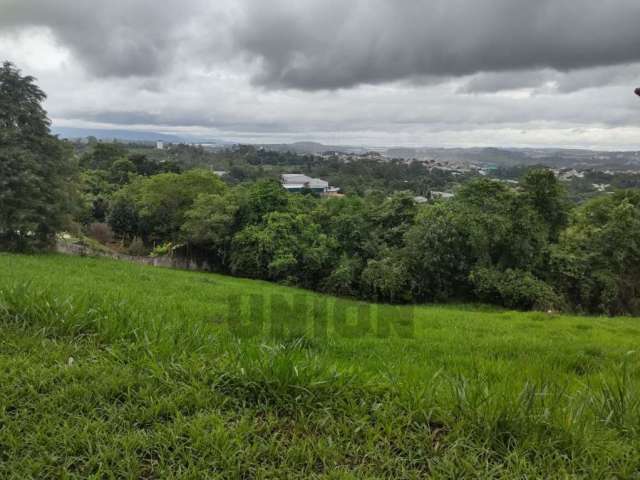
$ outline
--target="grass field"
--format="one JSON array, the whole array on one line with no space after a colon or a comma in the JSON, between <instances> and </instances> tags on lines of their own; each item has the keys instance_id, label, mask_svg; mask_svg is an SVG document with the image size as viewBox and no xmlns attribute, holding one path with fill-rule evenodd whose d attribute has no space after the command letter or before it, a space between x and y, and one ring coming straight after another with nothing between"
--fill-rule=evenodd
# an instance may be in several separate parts
<instances>
[{"instance_id":1,"label":"grass field","mask_svg":"<svg viewBox=\"0 0 640 480\"><path fill-rule=\"evenodd\" d=\"M102 259L59 256L21 256L0 254L0 478L611 478L640 478L640 321L634 318L592 318L506 311L464 305L411 307L370 306L267 283L208 274L159 269Z\"/></svg>"}]
</instances>

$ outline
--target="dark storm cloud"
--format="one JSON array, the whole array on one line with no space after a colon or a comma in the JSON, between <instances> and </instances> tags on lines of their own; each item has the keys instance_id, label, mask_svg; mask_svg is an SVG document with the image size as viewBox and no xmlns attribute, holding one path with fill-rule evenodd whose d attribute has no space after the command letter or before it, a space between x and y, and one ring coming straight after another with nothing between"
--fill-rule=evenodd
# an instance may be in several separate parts
<instances>
[{"instance_id":1,"label":"dark storm cloud","mask_svg":"<svg viewBox=\"0 0 640 480\"><path fill-rule=\"evenodd\" d=\"M195 2L191 0L179 2L159 2L151 0L110 0L106 2L67 0L3 0L0 9L0 29L16 30L25 27L47 27L59 43L69 48L90 71L98 76L121 77L154 75L164 71L172 62L178 45L180 29L184 27L194 13Z\"/></svg>"},{"instance_id":2,"label":"dark storm cloud","mask_svg":"<svg viewBox=\"0 0 640 480\"><path fill-rule=\"evenodd\" d=\"M548 68L562 71L598 66L628 63L640 60L640 2L636 0L462 0L325 0L271 1L253 0L236 30L237 43L246 53L261 60L262 72L254 79L259 84L312 90L348 87L363 83L379 83L426 75L449 77L476 73Z\"/></svg>"},{"instance_id":3,"label":"dark storm cloud","mask_svg":"<svg viewBox=\"0 0 640 480\"><path fill-rule=\"evenodd\" d=\"M246 70L255 83L266 87L311 90L343 88L401 80L440 79L474 74L548 69L564 72L577 69L628 63L640 60L640 0L224 0L179 0L158 2L153 0L111 0L105 3L82 0L0 0L0 30L34 26L48 27L60 44L69 48L91 73L107 77L156 76L175 67L174 63L211 67L223 56L236 59L241 56L253 64ZM490 91L500 82L507 88L532 85L536 79L515 73L510 77L486 77L473 80L468 86L469 91Z\"/></svg>"},{"instance_id":4,"label":"dark storm cloud","mask_svg":"<svg viewBox=\"0 0 640 480\"><path fill-rule=\"evenodd\" d=\"M632 89L640 84L640 0L108 0L0 0L0 60L10 59L27 73L35 75L48 95L47 108L55 124L141 128L153 125L176 130L262 138L328 139L332 142L369 143L500 144L637 145L640 120L640 107Z\"/></svg>"}]
</instances>

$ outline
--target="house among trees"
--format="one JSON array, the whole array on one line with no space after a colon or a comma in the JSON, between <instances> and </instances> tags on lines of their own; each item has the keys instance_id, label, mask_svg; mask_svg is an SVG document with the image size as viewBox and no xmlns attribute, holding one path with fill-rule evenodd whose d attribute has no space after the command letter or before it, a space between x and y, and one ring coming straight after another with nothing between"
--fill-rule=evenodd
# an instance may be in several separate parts
<instances>
[{"instance_id":1,"label":"house among trees","mask_svg":"<svg viewBox=\"0 0 640 480\"><path fill-rule=\"evenodd\" d=\"M431 190L430 195L432 199L450 199L454 197L455 195L454 193L448 192L436 191L432 191Z\"/></svg>"},{"instance_id":2,"label":"house among trees","mask_svg":"<svg viewBox=\"0 0 640 480\"><path fill-rule=\"evenodd\" d=\"M315 193L321 194L325 194L330 191L334 191L335 189L330 188L328 182L324 180L316 178L312 178L303 174L282 174L280 179L283 187L289 192L294 193L298 193L304 190L310 190Z\"/></svg>"}]
</instances>

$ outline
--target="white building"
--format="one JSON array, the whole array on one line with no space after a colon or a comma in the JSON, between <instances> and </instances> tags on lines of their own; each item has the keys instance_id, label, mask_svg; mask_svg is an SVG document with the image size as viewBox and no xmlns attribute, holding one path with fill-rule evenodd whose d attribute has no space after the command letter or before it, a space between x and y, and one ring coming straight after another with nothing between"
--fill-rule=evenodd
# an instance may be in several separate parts
<instances>
[{"instance_id":1,"label":"white building","mask_svg":"<svg viewBox=\"0 0 640 480\"><path fill-rule=\"evenodd\" d=\"M431 191L431 197L434 199L449 199L454 197L455 195L454 193L437 191Z\"/></svg>"},{"instance_id":2,"label":"white building","mask_svg":"<svg viewBox=\"0 0 640 480\"><path fill-rule=\"evenodd\" d=\"M156 149L161 150L165 149L164 148L164 143L161 141L157 141L156 144Z\"/></svg>"},{"instance_id":3,"label":"white building","mask_svg":"<svg viewBox=\"0 0 640 480\"><path fill-rule=\"evenodd\" d=\"M304 189L309 189L316 193L327 193L330 187L328 182L324 180L310 177L303 174L283 174L281 177L281 185L288 191L294 193L302 191Z\"/></svg>"}]
</instances>

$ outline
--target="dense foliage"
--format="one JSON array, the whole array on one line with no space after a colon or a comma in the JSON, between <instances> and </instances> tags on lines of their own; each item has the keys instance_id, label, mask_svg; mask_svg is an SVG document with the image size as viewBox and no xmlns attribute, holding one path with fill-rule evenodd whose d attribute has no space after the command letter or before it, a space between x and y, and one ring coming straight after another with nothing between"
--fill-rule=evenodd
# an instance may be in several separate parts
<instances>
[{"instance_id":1,"label":"dense foliage","mask_svg":"<svg viewBox=\"0 0 640 480\"><path fill-rule=\"evenodd\" d=\"M6 62L0 68L0 248L20 251L44 248L51 244L57 231L63 227L66 214L70 212L71 195L70 182L74 172L71 160L71 150L69 146L50 134L48 117L41 105L46 95L35 85L33 77L25 76L10 63Z\"/></svg>"},{"instance_id":2,"label":"dense foliage","mask_svg":"<svg viewBox=\"0 0 640 480\"><path fill-rule=\"evenodd\" d=\"M48 243L62 226L63 215L70 200L71 176L77 175L80 198L75 198L77 225L98 240L137 255L151 253L187 256L220 272L286 283L331 293L393 303L464 300L489 302L519 309L570 309L604 314L640 313L640 193L635 189L594 196L577 207L553 171L543 168L519 170L520 182L491 180L480 176L461 178L453 172L428 168L427 164L370 158L355 160L274 152L249 146L228 149L213 155L202 148L183 145L160 151L92 140L77 149L78 168L72 170L65 144L48 134L48 121L40 105L45 95L26 77L6 63L2 71L0 170L0 240L5 248L23 248L26 244ZM327 199L311 194L288 194L275 179L283 171L297 171L339 181L347 196ZM415 203L417 193L428 199L434 188L456 188L454 199ZM222 168L229 172L221 178L213 170Z\"/></svg>"},{"instance_id":3,"label":"dense foliage","mask_svg":"<svg viewBox=\"0 0 640 480\"><path fill-rule=\"evenodd\" d=\"M393 303L465 300L489 302L519 309L572 309L607 314L639 312L637 284L640 258L636 250L640 218L638 194L633 191L598 197L573 210L564 188L551 171L544 169L527 170L517 186L479 177L460 186L454 199L417 204L411 192L399 191L389 194L371 188L365 194L331 198L286 193L275 180L262 180L228 185L208 170L196 169L178 173L141 174L132 171L122 186L114 178L103 192L109 199L106 218L118 239L127 244L134 241L163 252L189 255L221 272L301 286L331 293ZM100 164L104 170L86 169L84 176L101 176L125 157L115 158L107 165L92 157L105 154L102 147L86 151L84 164Z\"/></svg>"},{"instance_id":4,"label":"dense foliage","mask_svg":"<svg viewBox=\"0 0 640 480\"><path fill-rule=\"evenodd\" d=\"M286 193L275 180L262 180L229 186L208 170L196 169L178 173L162 173L146 176L132 172L124 186L112 184L107 219L117 237L127 244L134 239L150 248L170 244L176 254L190 255L216 271L297 285L331 293L393 303L465 300L489 302L519 309L572 309L597 313L637 313L640 309L637 283L640 259L636 250L640 217L638 194L633 191L598 197L573 210L563 186L548 169L527 170L517 186L480 177L459 186L454 199L416 204L412 193L400 190L391 194L369 189L366 194L332 198Z\"/></svg>"}]
</instances>

